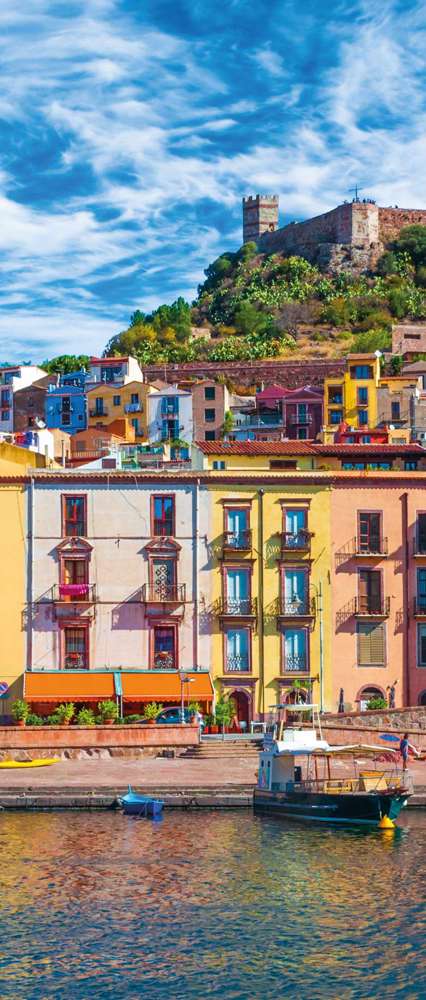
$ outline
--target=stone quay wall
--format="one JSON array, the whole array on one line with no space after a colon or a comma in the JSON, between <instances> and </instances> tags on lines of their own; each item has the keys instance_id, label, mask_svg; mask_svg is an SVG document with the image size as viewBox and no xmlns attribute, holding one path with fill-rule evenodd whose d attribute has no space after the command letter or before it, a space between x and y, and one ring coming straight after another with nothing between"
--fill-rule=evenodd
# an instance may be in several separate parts
<instances>
[{"instance_id":1,"label":"stone quay wall","mask_svg":"<svg viewBox=\"0 0 426 1000\"><path fill-rule=\"evenodd\" d=\"M85 726L0 727L0 760L15 758L25 760L55 756L68 758L122 756L130 757L135 756L156 755L163 750L173 749L177 754L200 743L199 727L191 725L122 725L83 727Z\"/></svg>"},{"instance_id":2,"label":"stone quay wall","mask_svg":"<svg viewBox=\"0 0 426 1000\"><path fill-rule=\"evenodd\" d=\"M361 712L348 712L339 714L323 713L324 724L347 728L391 730L402 732L407 730L418 731L424 730L426 735L426 706L419 707L377 710L372 710Z\"/></svg>"}]
</instances>

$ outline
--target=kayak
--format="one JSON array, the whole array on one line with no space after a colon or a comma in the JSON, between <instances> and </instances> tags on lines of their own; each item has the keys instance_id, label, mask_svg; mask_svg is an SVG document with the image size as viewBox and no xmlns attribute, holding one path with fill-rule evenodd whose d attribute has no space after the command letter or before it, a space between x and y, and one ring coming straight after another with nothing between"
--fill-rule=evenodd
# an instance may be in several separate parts
<instances>
[{"instance_id":1,"label":"kayak","mask_svg":"<svg viewBox=\"0 0 426 1000\"><path fill-rule=\"evenodd\" d=\"M46 766L59 762L60 758L47 758L43 759L36 759L28 761L5 760L0 762L0 768L28 768Z\"/></svg>"}]
</instances>

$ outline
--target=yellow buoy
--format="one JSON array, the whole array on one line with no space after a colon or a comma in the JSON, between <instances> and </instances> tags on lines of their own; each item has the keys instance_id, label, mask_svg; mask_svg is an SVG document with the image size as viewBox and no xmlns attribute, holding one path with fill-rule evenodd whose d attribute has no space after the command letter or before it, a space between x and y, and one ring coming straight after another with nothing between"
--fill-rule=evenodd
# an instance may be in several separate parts
<instances>
[{"instance_id":1,"label":"yellow buoy","mask_svg":"<svg viewBox=\"0 0 426 1000\"><path fill-rule=\"evenodd\" d=\"M389 816L385 815L380 820L378 825L379 829L386 830L396 829L395 828L395 823L391 820Z\"/></svg>"}]
</instances>

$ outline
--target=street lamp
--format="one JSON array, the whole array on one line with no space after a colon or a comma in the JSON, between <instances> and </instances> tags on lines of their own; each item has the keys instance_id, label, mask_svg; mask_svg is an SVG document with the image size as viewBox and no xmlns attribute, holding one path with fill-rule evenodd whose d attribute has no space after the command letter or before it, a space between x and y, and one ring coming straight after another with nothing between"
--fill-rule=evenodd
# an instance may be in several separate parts
<instances>
[{"instance_id":1,"label":"street lamp","mask_svg":"<svg viewBox=\"0 0 426 1000\"><path fill-rule=\"evenodd\" d=\"M185 724L184 709L184 696L185 684L189 684L193 682L194 678L188 677L186 671L179 671L179 675L181 686L181 724Z\"/></svg>"}]
</instances>

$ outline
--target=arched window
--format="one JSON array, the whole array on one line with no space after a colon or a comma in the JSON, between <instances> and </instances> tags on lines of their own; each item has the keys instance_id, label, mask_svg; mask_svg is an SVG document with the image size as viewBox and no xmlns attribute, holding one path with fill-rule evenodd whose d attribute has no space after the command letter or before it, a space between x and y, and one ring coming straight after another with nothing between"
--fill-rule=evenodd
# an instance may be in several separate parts
<instances>
[{"instance_id":1,"label":"arched window","mask_svg":"<svg viewBox=\"0 0 426 1000\"><path fill-rule=\"evenodd\" d=\"M421 706L426 706L426 690L425 690L419 694L418 699L418 704Z\"/></svg>"},{"instance_id":2,"label":"arched window","mask_svg":"<svg viewBox=\"0 0 426 1000\"><path fill-rule=\"evenodd\" d=\"M367 686L362 688L356 700L359 702L360 711L364 711L367 707L369 700L375 698L381 698L386 700L386 696L384 691L381 688L373 686Z\"/></svg>"}]
</instances>

